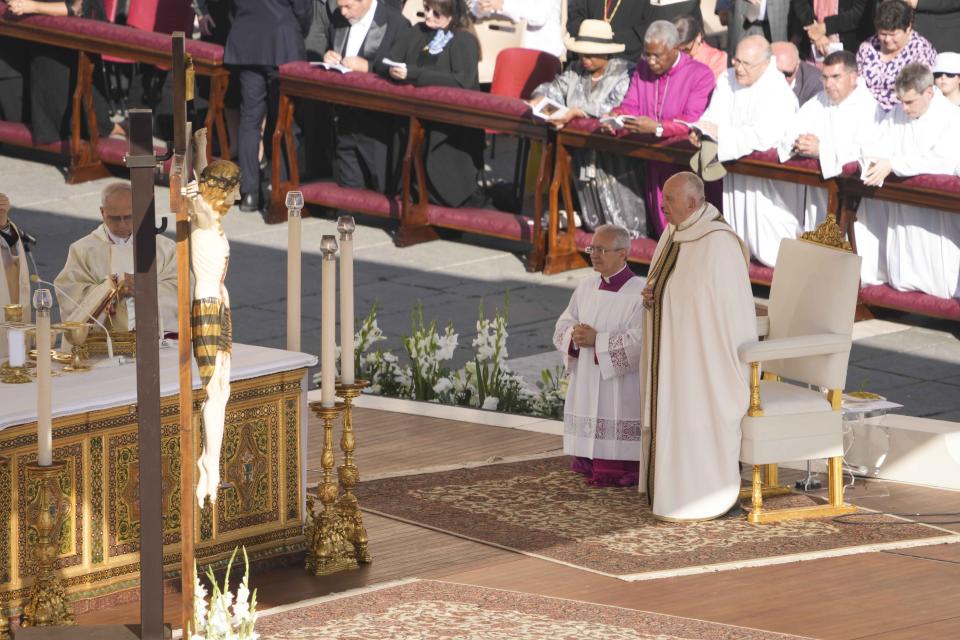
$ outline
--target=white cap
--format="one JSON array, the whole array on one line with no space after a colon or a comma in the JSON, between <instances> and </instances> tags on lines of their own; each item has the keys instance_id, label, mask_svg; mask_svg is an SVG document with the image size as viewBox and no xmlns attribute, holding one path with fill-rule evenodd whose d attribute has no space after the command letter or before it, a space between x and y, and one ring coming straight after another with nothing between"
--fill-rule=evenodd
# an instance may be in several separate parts
<instances>
[{"instance_id":1,"label":"white cap","mask_svg":"<svg viewBox=\"0 0 960 640\"><path fill-rule=\"evenodd\" d=\"M933 70L934 73L939 73L960 74L960 53L952 52L944 52L937 55L935 64Z\"/></svg>"}]
</instances>

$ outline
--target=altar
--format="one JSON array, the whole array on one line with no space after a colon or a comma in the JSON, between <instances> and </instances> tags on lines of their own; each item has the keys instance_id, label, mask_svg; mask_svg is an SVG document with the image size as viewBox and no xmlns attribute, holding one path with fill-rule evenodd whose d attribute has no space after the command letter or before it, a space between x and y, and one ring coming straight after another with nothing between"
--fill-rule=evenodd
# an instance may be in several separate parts
<instances>
[{"instance_id":1,"label":"altar","mask_svg":"<svg viewBox=\"0 0 960 640\"><path fill-rule=\"evenodd\" d=\"M196 558L201 567L225 561L237 545L245 545L252 561L298 556L304 546L306 407L306 368L317 362L313 355L234 343L231 385L221 457L222 481L215 507L194 508ZM135 364L131 361L78 373L65 373L53 378L53 458L67 463L58 484L70 505L60 532L57 570L78 613L88 609L93 601L82 602L139 585L139 534L138 447ZM32 580L30 550L37 532L27 524L37 491L26 479L25 465L37 459L36 384L0 384L0 602L6 611L20 608ZM164 571L168 579L180 573L180 475L177 343L171 342L160 349L161 427L162 431ZM193 366L194 432L198 451L201 435L199 407L204 398L195 362Z\"/></svg>"}]
</instances>

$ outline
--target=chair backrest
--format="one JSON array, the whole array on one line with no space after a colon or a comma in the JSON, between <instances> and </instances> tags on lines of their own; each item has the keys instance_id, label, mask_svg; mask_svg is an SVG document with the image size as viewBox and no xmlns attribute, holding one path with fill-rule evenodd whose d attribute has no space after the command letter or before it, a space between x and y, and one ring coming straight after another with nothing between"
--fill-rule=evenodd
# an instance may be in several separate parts
<instances>
[{"instance_id":1,"label":"chair backrest","mask_svg":"<svg viewBox=\"0 0 960 640\"><path fill-rule=\"evenodd\" d=\"M127 25L141 30L162 33L172 33L176 31L184 31L188 37L192 34L192 28L195 15L191 5L191 0L131 0L127 17Z\"/></svg>"},{"instance_id":2,"label":"chair backrest","mask_svg":"<svg viewBox=\"0 0 960 640\"><path fill-rule=\"evenodd\" d=\"M538 50L519 48L509 48L498 53L490 91L492 94L523 99L528 99L536 87L545 82L552 81L561 70L560 60L554 55Z\"/></svg>"},{"instance_id":3,"label":"chair backrest","mask_svg":"<svg viewBox=\"0 0 960 640\"><path fill-rule=\"evenodd\" d=\"M403 6L402 13L405 18L409 21L411 25L415 25L421 22L425 19L424 12L424 0L406 0Z\"/></svg>"},{"instance_id":4,"label":"chair backrest","mask_svg":"<svg viewBox=\"0 0 960 640\"><path fill-rule=\"evenodd\" d=\"M859 287L861 258L852 252L798 239L785 239L781 241L771 286L768 310L770 329L769 335L771 339L823 333L832 333L851 336ZM763 371L774 373L785 378L832 389L841 389L845 386L849 352L844 353L765 362Z\"/></svg>"},{"instance_id":5,"label":"chair backrest","mask_svg":"<svg viewBox=\"0 0 960 640\"><path fill-rule=\"evenodd\" d=\"M104 5L106 20L111 23L115 23L118 6L118 0L105 0Z\"/></svg>"},{"instance_id":6,"label":"chair backrest","mask_svg":"<svg viewBox=\"0 0 960 640\"><path fill-rule=\"evenodd\" d=\"M479 20L474 24L475 32L480 45L480 61L478 67L479 83L488 83L492 81L499 54L505 49L521 47L523 34L526 27L525 20L515 23L507 19L494 17Z\"/></svg>"}]
</instances>

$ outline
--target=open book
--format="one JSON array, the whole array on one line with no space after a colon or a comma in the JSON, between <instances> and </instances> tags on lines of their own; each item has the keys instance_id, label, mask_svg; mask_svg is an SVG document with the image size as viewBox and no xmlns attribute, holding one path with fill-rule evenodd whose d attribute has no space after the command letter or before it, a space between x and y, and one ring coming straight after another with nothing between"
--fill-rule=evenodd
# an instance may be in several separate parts
<instances>
[{"instance_id":1,"label":"open book","mask_svg":"<svg viewBox=\"0 0 960 640\"><path fill-rule=\"evenodd\" d=\"M674 123L675 122L682 124L686 126L692 130L698 133L701 139L716 142L716 139L709 133L700 127L698 123L693 123L685 121L678 119L674 119Z\"/></svg>"},{"instance_id":2,"label":"open book","mask_svg":"<svg viewBox=\"0 0 960 640\"><path fill-rule=\"evenodd\" d=\"M549 98L544 97L534 108L532 112L534 116L547 120L562 117L568 111L567 107Z\"/></svg>"},{"instance_id":3,"label":"open book","mask_svg":"<svg viewBox=\"0 0 960 640\"><path fill-rule=\"evenodd\" d=\"M600 118L600 124L603 126L607 126L611 129L616 131L624 128L625 122L637 119L634 116L626 114L605 116Z\"/></svg>"},{"instance_id":4,"label":"open book","mask_svg":"<svg viewBox=\"0 0 960 640\"><path fill-rule=\"evenodd\" d=\"M343 74L352 72L352 69L349 68L340 64L330 64L320 61L311 61L309 65L320 67L326 70L338 71Z\"/></svg>"}]
</instances>

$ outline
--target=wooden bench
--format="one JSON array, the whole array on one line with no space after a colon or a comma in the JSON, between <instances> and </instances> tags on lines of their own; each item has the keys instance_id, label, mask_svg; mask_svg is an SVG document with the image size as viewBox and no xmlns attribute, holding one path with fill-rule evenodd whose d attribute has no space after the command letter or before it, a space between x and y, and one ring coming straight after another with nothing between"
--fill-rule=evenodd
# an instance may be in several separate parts
<instances>
[{"instance_id":1,"label":"wooden bench","mask_svg":"<svg viewBox=\"0 0 960 640\"><path fill-rule=\"evenodd\" d=\"M0 122L0 143L70 154L70 162L67 178L68 183L77 183L110 175L103 163L122 165L128 144L126 140L101 139L97 130L92 94L94 63L92 55L108 55L168 68L172 63L172 46L170 35L143 31L122 25L80 18L35 15L18 17L9 12L5 2L0 1L0 35L78 51L77 83L73 90L70 139L49 145L34 146L28 127L20 123ZM216 136L223 154L229 158L229 145L223 111L229 71L223 66L223 48L216 44L187 40L187 53L192 57L195 73L212 78L206 123L210 136ZM90 138L85 138L81 132L85 120Z\"/></svg>"},{"instance_id":2,"label":"wooden bench","mask_svg":"<svg viewBox=\"0 0 960 640\"><path fill-rule=\"evenodd\" d=\"M437 238L436 228L444 228L521 241L531 246L526 268L533 270L542 269L544 242L540 216L545 209L544 196L551 175L554 134L549 129L535 122L527 105L520 100L457 88L399 85L370 73L341 73L324 70L305 62L291 62L280 67L280 102L277 125L273 139L273 158L280 158L284 149L291 174L283 181L279 162L273 162L273 193L267 221L280 223L286 219L285 196L289 190L301 189L305 202L324 207L344 210L400 220L395 242L401 247ZM481 129L492 129L544 143L532 218L491 209L474 209L444 207L428 203L423 154L425 128L431 121ZM407 146L402 165L400 198L391 198L369 190L348 190L328 182L300 184L299 171L293 141L294 102L296 98L328 102L343 108L361 108L405 118L409 124ZM418 200L413 199L413 180L417 181Z\"/></svg>"}]
</instances>

